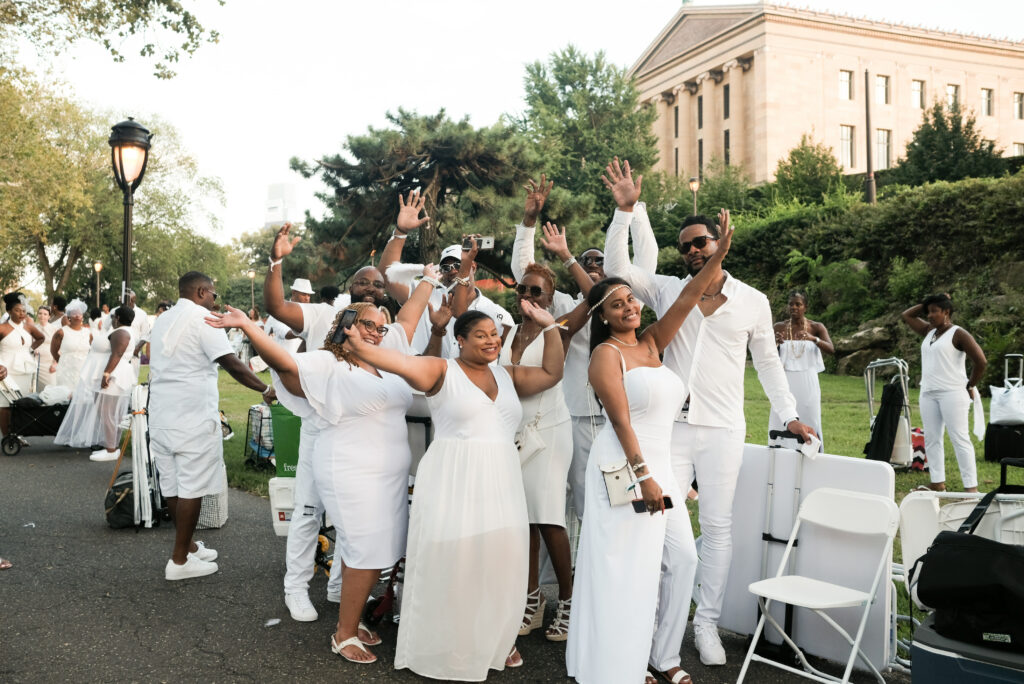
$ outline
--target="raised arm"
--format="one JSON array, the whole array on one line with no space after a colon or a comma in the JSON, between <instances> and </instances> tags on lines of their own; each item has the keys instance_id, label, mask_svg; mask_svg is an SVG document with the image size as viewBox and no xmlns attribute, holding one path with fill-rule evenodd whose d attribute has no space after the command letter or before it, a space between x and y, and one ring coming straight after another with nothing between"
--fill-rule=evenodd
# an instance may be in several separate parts
<instances>
[{"instance_id":1,"label":"raised arm","mask_svg":"<svg viewBox=\"0 0 1024 684\"><path fill-rule=\"evenodd\" d=\"M634 182L628 161L621 167L617 157L606 168L606 173L602 175L602 182L611 192L616 202L617 208L606 234L605 253L605 272L607 276L615 276L625 278L630 284L635 296L648 306L655 307L659 292L652 273L631 263L629 258L628 235L635 205L639 198L642 184L642 176L638 176Z\"/></svg>"},{"instance_id":2,"label":"raised arm","mask_svg":"<svg viewBox=\"0 0 1024 684\"><path fill-rule=\"evenodd\" d=\"M641 201L637 201L634 206L632 217L629 227L629 231L633 247L633 266L649 273L655 273L657 269L658 253L658 245L646 209L646 204Z\"/></svg>"},{"instance_id":3,"label":"raised arm","mask_svg":"<svg viewBox=\"0 0 1024 684\"><path fill-rule=\"evenodd\" d=\"M394 232L382 252L378 270L384 275L388 293L397 301L404 304L410 296L410 290L408 286L402 283L392 283L387 277L387 270L393 263L401 263L401 253L409 233L429 223L430 217L426 215L420 217L420 213L424 210L425 198L419 190L409 192L405 198L399 193L399 211Z\"/></svg>"},{"instance_id":4,"label":"raised arm","mask_svg":"<svg viewBox=\"0 0 1024 684\"><path fill-rule=\"evenodd\" d=\"M211 312L204 320L212 327L225 329L238 328L248 337L255 352L266 362L269 367L276 371L285 387L290 393L300 397L305 397L299 379L297 365L291 355L260 328L241 311L233 307L225 305L226 313ZM244 385L261 392L266 385L256 378L263 387L255 386L248 377L241 373L234 374L240 370L224 356L216 360L223 367L237 380ZM239 360L238 365L244 367Z\"/></svg>"},{"instance_id":5,"label":"raised arm","mask_svg":"<svg viewBox=\"0 0 1024 684\"><path fill-rule=\"evenodd\" d=\"M917 304L903 311L901 315L902 319L914 332L923 337L927 334L930 328L930 324L921 316L926 313L923 304Z\"/></svg>"},{"instance_id":6,"label":"raised arm","mask_svg":"<svg viewBox=\"0 0 1024 684\"><path fill-rule=\"evenodd\" d=\"M645 467L639 443L631 424L629 406L624 386L623 367L620 354L612 345L602 344L593 351L589 368L589 380L603 407L615 432L628 463L638 477L650 476L650 471ZM658 510L664 511L663 492L653 477L649 477L640 483L640 492L652 514Z\"/></svg>"},{"instance_id":7,"label":"raised arm","mask_svg":"<svg viewBox=\"0 0 1024 684\"><path fill-rule=\"evenodd\" d=\"M461 253L461 260L458 275L451 287L452 299L451 309L455 318L466 312L475 292L475 286L473 282L473 266L478 250L477 236L466 236L463 240L470 239L471 246L469 250L463 249Z\"/></svg>"},{"instance_id":8,"label":"raised arm","mask_svg":"<svg viewBox=\"0 0 1024 684\"><path fill-rule=\"evenodd\" d=\"M544 339L544 348L541 367L523 366L506 366L511 375L519 396L528 396L539 393L556 385L562 378L564 367L564 353L560 332L551 313L525 300L520 305L524 317L531 319L542 328Z\"/></svg>"},{"instance_id":9,"label":"raised arm","mask_svg":"<svg viewBox=\"0 0 1024 684\"><path fill-rule=\"evenodd\" d=\"M364 361L383 371L395 374L401 377L414 389L432 395L441 387L447 367L446 360L436 357L407 355L395 350L383 349L363 339L359 324L347 330L348 339L347 343L356 355Z\"/></svg>"},{"instance_id":10,"label":"raised arm","mask_svg":"<svg viewBox=\"0 0 1024 684\"><path fill-rule=\"evenodd\" d=\"M564 230L547 221L542 228L543 234L541 242L543 248L557 257L568 270L585 298L593 285L593 282L582 266L576 260L568 248Z\"/></svg>"},{"instance_id":11,"label":"raised arm","mask_svg":"<svg viewBox=\"0 0 1024 684\"><path fill-rule=\"evenodd\" d=\"M302 309L298 303L285 300L282 276L283 266L283 260L290 254L302 237L291 238L289 234L292 227L291 223L285 223L278 232L271 249L271 264L265 278L263 292L265 309L268 313L294 330L302 331L304 324Z\"/></svg>"},{"instance_id":12,"label":"raised arm","mask_svg":"<svg viewBox=\"0 0 1024 684\"><path fill-rule=\"evenodd\" d=\"M405 331L408 341L411 342L423 313L428 304L431 294L435 288L441 287L438 270L432 263L423 267L422 278L409 298L399 310L396 317L396 322L400 324Z\"/></svg>"},{"instance_id":13,"label":"raised arm","mask_svg":"<svg viewBox=\"0 0 1024 684\"><path fill-rule=\"evenodd\" d=\"M539 184L530 178L524 187L527 192L524 204L524 215L522 223L516 229L516 237L514 241L511 268L513 277L518 283L522 278L527 266L535 261L534 254L534 239L537 220L553 186L553 181L547 182L546 175L542 173Z\"/></svg>"},{"instance_id":14,"label":"raised arm","mask_svg":"<svg viewBox=\"0 0 1024 684\"><path fill-rule=\"evenodd\" d=\"M734 230L730 225L729 209L722 209L718 218L721 233L717 250L698 273L688 282L663 316L644 331L643 335L651 335L659 353L663 352L675 336L687 316L703 294L714 282L722 277L722 263L729 249Z\"/></svg>"},{"instance_id":15,"label":"raised arm","mask_svg":"<svg viewBox=\"0 0 1024 684\"><path fill-rule=\"evenodd\" d=\"M422 352L423 356L442 357L442 343L447 333L447 326L452 317L451 303L452 295L443 295L441 303L436 311L428 302L429 319L431 324L431 334L426 348Z\"/></svg>"}]
</instances>

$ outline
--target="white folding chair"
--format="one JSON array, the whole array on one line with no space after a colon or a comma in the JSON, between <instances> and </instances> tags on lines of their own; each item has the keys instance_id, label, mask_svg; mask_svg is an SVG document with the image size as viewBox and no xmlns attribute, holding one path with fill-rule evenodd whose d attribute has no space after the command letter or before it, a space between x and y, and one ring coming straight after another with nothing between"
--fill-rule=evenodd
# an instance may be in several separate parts
<instances>
[{"instance_id":1,"label":"white folding chair","mask_svg":"<svg viewBox=\"0 0 1024 684\"><path fill-rule=\"evenodd\" d=\"M821 487L810 493L801 506L776 576L749 585L750 591L756 595L761 609L761 615L736 684L743 682L751 661L758 661L821 682L848 682L855 661L859 656L882 684L884 679L860 648L872 602L887 567L893 540L899 525L899 510L893 500L882 496ZM885 537L879 546L877 567L870 588L866 591L798 575L784 575L800 526L805 523L853 535L867 535ZM839 633L851 647L842 679L823 672L810 665L802 651L769 612L773 600L811 610ZM754 652L766 621L781 634L782 638L793 650L802 665L802 670L764 658ZM854 638L824 611L849 607L860 607L862 611L857 632Z\"/></svg>"}]
</instances>

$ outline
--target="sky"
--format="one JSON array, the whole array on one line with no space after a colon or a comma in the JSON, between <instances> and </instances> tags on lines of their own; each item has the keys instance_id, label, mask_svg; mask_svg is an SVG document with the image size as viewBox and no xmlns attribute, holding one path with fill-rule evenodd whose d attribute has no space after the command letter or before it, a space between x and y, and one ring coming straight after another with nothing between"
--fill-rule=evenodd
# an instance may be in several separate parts
<instances>
[{"instance_id":1,"label":"sky","mask_svg":"<svg viewBox=\"0 0 1024 684\"><path fill-rule=\"evenodd\" d=\"M589 54L602 49L612 63L629 68L677 12L681 0L551 1L540 4L454 0L400 1L228 0L222 8L212 0L183 0L205 26L221 32L220 43L205 46L178 64L178 76L170 81L153 78L151 65L125 44L126 63L115 64L101 47L85 43L50 61L56 74L70 85L75 98L86 106L114 113L118 121L130 115L142 123L156 115L174 125L204 174L220 177L226 190L226 206L218 212L222 226L210 236L221 243L263 226L268 185L294 182L300 207L320 216L325 209L313 196L321 184L304 180L288 168L291 156L309 160L340 152L347 136L385 125L385 113L401 107L429 115L444 107L453 118L468 116L475 126L493 125L504 113L522 112L524 67L572 43ZM806 0L781 4L940 29L1024 40L1024 4L1019 0L898 0ZM740 4L721 0L701 0L697 5Z\"/></svg>"}]
</instances>

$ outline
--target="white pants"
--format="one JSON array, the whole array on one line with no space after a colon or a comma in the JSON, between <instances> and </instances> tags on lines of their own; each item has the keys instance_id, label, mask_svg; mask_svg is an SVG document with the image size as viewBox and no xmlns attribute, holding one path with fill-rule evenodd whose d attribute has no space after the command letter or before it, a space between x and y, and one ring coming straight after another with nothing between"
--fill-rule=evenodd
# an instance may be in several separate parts
<instances>
[{"instance_id":1,"label":"white pants","mask_svg":"<svg viewBox=\"0 0 1024 684\"><path fill-rule=\"evenodd\" d=\"M920 394L919 405L922 421L931 483L945 483L945 467L943 431L947 431L955 452L964 489L978 486L975 452L968 429L968 414L971 401L964 388L955 390L929 391Z\"/></svg>"},{"instance_id":2,"label":"white pants","mask_svg":"<svg viewBox=\"0 0 1024 684\"><path fill-rule=\"evenodd\" d=\"M699 517L702 540L700 560L700 584L697 597L697 607L693 620L695 625L717 625L721 613L732 555L731 516L736 485L743 455L745 432L744 428L724 428L694 425L676 422L674 427L671 447L674 471L681 489L686 489L696 475L700 494ZM689 602L675 607L678 618L685 623ZM682 589L676 589L678 595L682 596Z\"/></svg>"},{"instance_id":3,"label":"white pants","mask_svg":"<svg viewBox=\"0 0 1024 684\"><path fill-rule=\"evenodd\" d=\"M568 474L568 484L571 492L573 508L578 518L582 519L585 501L585 491L586 469L590 451L594 437L603 427L605 420L603 416L576 416L571 416L573 449L572 458Z\"/></svg>"},{"instance_id":4,"label":"white pants","mask_svg":"<svg viewBox=\"0 0 1024 684\"><path fill-rule=\"evenodd\" d=\"M315 571L315 551L325 507L317 493L313 472L313 461L315 457L313 450L318 431L308 422L303 424L300 432L299 451L293 494L294 508L287 537L286 552L286 570L284 578L284 594L308 593L309 582ZM340 591L341 575L341 562L333 564L328 587L328 593Z\"/></svg>"}]
</instances>

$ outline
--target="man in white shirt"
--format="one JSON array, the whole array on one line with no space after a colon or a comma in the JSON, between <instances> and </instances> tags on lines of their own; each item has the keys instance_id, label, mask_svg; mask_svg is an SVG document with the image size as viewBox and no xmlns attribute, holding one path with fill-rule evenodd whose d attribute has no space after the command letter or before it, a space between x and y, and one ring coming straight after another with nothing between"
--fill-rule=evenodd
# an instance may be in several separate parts
<instances>
[{"instance_id":1,"label":"man in white shirt","mask_svg":"<svg viewBox=\"0 0 1024 684\"><path fill-rule=\"evenodd\" d=\"M211 277L192 270L179 278L179 298L176 304L157 319L152 331L150 370L150 391L148 415L151 453L159 474L160 486L175 524L175 537L172 555L165 568L165 580L178 580L208 575L217 571L217 552L192 539L199 516L203 496L223 492L227 485L223 457L223 442L219 415L218 364L241 384L263 394L264 398L273 398L273 391L236 358L224 331L207 325L204 320L217 298Z\"/></svg>"},{"instance_id":2,"label":"man in white shirt","mask_svg":"<svg viewBox=\"0 0 1024 684\"><path fill-rule=\"evenodd\" d=\"M675 423L671 445L673 468L683 491L695 477L700 485L701 579L693 623L696 643L703 665L723 665L727 659L717 631L732 554L731 519L734 492L742 460L745 432L743 396L746 353L749 348L760 381L773 409L782 416L789 430L806 438L814 431L798 420L796 406L775 346L771 312L766 296L724 272L722 278L706 291L664 353L664 365L678 374L689 391L688 403ZM618 206L606 235L606 272L630 281L634 295L662 317L689 279L658 275L629 263L626 236L640 192L640 177L634 182L627 162L621 171L617 160L606 168L611 179L606 181ZM650 664L665 673L679 668L679 651L686 624L693 577L693 559L684 557L687 540L674 537L690 534L688 519L685 528L671 521L688 516L682 505L670 511L658 612L659 620ZM718 225L703 216L686 219L679 235L679 248L692 277L718 249Z\"/></svg>"}]
</instances>

